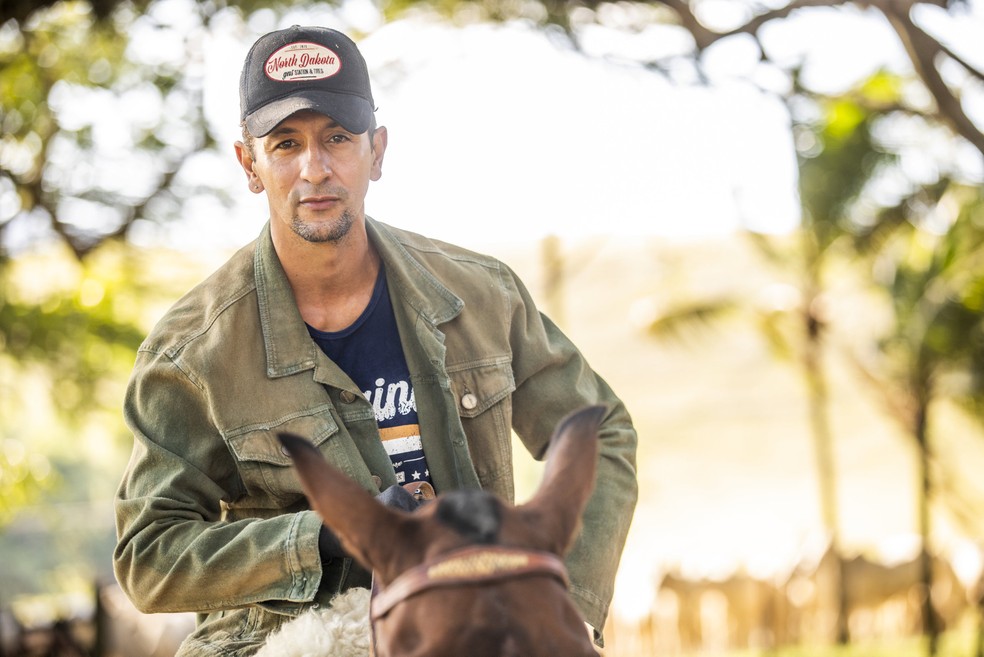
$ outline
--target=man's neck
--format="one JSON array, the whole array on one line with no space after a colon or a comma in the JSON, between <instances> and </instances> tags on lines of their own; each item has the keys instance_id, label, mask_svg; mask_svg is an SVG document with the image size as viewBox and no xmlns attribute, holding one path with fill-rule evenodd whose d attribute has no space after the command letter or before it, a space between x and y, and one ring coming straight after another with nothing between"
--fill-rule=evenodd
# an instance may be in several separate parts
<instances>
[{"instance_id":1,"label":"man's neck","mask_svg":"<svg viewBox=\"0 0 984 657\"><path fill-rule=\"evenodd\" d=\"M274 234L274 245L289 282L302 317L307 324L319 330L331 332L343 330L356 321L370 302L380 265L380 258L368 239L363 223L354 225L345 237L336 242L310 243L292 233L279 238Z\"/></svg>"}]
</instances>

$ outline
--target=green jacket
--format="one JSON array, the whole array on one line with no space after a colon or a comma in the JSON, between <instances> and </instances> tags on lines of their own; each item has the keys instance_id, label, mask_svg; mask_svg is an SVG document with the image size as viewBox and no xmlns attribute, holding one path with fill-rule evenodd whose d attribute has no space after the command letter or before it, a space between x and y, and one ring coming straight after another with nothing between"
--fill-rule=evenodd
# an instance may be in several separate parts
<instances>
[{"instance_id":1,"label":"green jacket","mask_svg":"<svg viewBox=\"0 0 984 657\"><path fill-rule=\"evenodd\" d=\"M368 584L367 574L346 558L322 565L318 550L319 518L310 508L275 433L288 430L311 439L331 461L371 492L396 483L391 463L379 439L373 408L363 394L309 337L266 227L258 238L173 306L141 345L125 400L125 418L134 435L134 449L116 498L118 544L113 557L117 579L138 608L146 612L197 611L199 626L182 648L181 655L252 655L269 632L310 606L324 604L345 587ZM635 458L637 437L626 409L558 328L537 312L528 293L514 273L499 261L367 219L367 233L381 256L414 389L423 446L437 491L479 486L513 500L512 429L532 455L542 459L554 426L565 413L598 401L611 407L602 429L596 490L584 515L583 531L568 559L573 595L587 621L599 630L604 627L615 575L637 497Z\"/></svg>"}]
</instances>

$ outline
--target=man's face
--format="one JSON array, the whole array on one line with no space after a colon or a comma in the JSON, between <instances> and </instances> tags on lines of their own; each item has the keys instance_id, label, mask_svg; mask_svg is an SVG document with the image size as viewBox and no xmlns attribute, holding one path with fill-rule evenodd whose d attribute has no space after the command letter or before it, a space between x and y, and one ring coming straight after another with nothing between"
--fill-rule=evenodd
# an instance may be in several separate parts
<instances>
[{"instance_id":1,"label":"man's face","mask_svg":"<svg viewBox=\"0 0 984 657\"><path fill-rule=\"evenodd\" d=\"M271 230L284 236L286 228L307 242L339 242L353 225L364 219L364 201L370 180L379 180L386 141L385 128L379 128L373 136L368 133L354 134L346 130L329 117L312 111L301 111L287 118L269 134L255 140L252 155L240 142L235 148L254 192L266 190L271 218Z\"/></svg>"}]
</instances>

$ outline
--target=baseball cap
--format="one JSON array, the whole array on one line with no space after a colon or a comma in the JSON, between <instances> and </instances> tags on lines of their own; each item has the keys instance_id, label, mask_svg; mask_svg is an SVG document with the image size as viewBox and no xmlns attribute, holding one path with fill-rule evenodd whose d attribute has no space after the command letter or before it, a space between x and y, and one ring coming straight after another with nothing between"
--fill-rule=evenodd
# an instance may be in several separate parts
<instances>
[{"instance_id":1,"label":"baseball cap","mask_svg":"<svg viewBox=\"0 0 984 657\"><path fill-rule=\"evenodd\" d=\"M350 132L360 134L368 130L374 109L367 66L355 43L347 36L333 29L321 27L295 26L265 34L255 42L246 57L241 75L240 86L241 119L253 136L261 137L267 134L286 118L298 111L310 109L329 116Z\"/></svg>"}]
</instances>

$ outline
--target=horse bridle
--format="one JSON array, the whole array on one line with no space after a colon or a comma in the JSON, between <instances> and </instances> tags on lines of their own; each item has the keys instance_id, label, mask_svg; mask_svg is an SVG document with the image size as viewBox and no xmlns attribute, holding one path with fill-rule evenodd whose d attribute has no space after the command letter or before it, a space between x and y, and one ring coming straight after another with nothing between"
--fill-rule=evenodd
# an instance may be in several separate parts
<instances>
[{"instance_id":1,"label":"horse bridle","mask_svg":"<svg viewBox=\"0 0 984 657\"><path fill-rule=\"evenodd\" d=\"M569 585L568 574L563 562L557 555L548 552L491 545L474 545L455 550L405 571L384 588L378 587L374 579L370 603L370 622L373 647L376 642L375 622L389 613L395 606L423 592L433 589L477 584L539 575L551 577L559 581L566 589Z\"/></svg>"}]
</instances>

